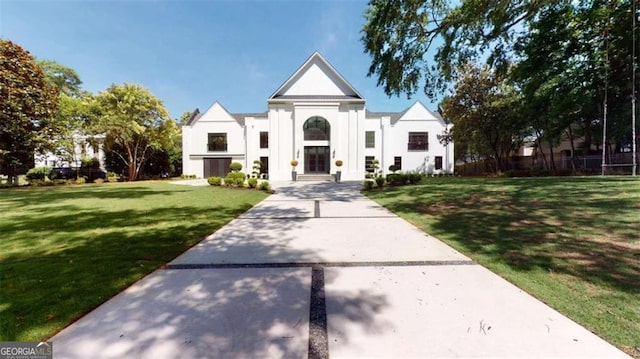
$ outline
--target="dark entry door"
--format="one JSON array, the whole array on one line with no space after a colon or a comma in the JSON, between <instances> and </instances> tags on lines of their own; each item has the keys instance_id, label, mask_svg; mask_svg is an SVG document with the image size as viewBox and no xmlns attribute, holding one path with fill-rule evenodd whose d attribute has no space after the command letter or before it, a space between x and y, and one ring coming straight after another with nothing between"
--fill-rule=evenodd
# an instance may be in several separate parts
<instances>
[{"instance_id":1,"label":"dark entry door","mask_svg":"<svg viewBox=\"0 0 640 359\"><path fill-rule=\"evenodd\" d=\"M230 172L229 166L231 163L231 158L203 158L204 170L204 178L209 178L207 177L214 176L225 177L228 172Z\"/></svg>"},{"instance_id":2,"label":"dark entry door","mask_svg":"<svg viewBox=\"0 0 640 359\"><path fill-rule=\"evenodd\" d=\"M329 161L329 146L304 146L305 169L305 173L329 173L330 166Z\"/></svg>"}]
</instances>

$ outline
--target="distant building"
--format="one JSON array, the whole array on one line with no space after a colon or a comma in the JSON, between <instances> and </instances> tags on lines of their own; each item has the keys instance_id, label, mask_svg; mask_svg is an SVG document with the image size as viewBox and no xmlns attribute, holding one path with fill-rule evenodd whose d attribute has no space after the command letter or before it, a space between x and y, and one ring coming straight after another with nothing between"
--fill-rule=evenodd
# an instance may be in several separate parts
<instances>
[{"instance_id":1,"label":"distant building","mask_svg":"<svg viewBox=\"0 0 640 359\"><path fill-rule=\"evenodd\" d=\"M442 145L437 136L443 133L449 125L436 113L429 111L420 101L401 112L374 112L367 110L366 101L317 51L267 99L267 111L260 113L230 113L218 101L202 114L197 108L183 128L183 174L201 177L225 176L232 161L243 163L243 171L250 173L255 160L261 161L263 173L273 180L291 180L292 160L298 160L297 175L327 175L337 172L336 159L344 163L340 169L344 180L359 180L372 170L370 164L376 159L382 172L387 173L390 165L396 165L403 171L414 171L426 173L452 173L454 169L454 144Z\"/></svg>"},{"instance_id":2,"label":"distant building","mask_svg":"<svg viewBox=\"0 0 640 359\"><path fill-rule=\"evenodd\" d=\"M93 135L89 136L81 133L75 133L73 137L75 145L72 153L70 153L64 156L50 152L44 153L35 153L34 158L35 166L66 167L80 167L82 158L97 158L100 163L100 167L104 169L105 167L104 140L106 135Z\"/></svg>"}]
</instances>

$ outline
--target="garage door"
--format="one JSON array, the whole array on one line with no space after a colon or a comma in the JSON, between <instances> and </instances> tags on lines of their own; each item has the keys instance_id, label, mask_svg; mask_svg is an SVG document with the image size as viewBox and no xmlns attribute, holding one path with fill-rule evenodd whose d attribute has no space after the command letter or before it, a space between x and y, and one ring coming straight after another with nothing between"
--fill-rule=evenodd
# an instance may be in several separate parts
<instances>
[{"instance_id":1,"label":"garage door","mask_svg":"<svg viewBox=\"0 0 640 359\"><path fill-rule=\"evenodd\" d=\"M228 172L230 172L229 166L231 163L231 158L203 158L204 172L204 177L206 178L212 176L216 176L225 177Z\"/></svg>"}]
</instances>

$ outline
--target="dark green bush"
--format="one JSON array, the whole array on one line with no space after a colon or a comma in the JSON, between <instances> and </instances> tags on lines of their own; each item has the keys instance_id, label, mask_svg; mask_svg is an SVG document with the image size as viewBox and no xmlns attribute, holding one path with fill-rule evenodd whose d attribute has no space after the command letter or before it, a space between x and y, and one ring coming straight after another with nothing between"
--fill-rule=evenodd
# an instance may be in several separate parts
<instances>
[{"instance_id":1,"label":"dark green bush","mask_svg":"<svg viewBox=\"0 0 640 359\"><path fill-rule=\"evenodd\" d=\"M391 171L395 173L396 171L400 170L400 167L395 165L390 165L388 169L390 170L388 171Z\"/></svg>"},{"instance_id":2,"label":"dark green bush","mask_svg":"<svg viewBox=\"0 0 640 359\"><path fill-rule=\"evenodd\" d=\"M228 173L224 180L224 182L225 186L232 187L242 187L244 184L245 178L245 174L241 172L231 172L229 173Z\"/></svg>"},{"instance_id":3,"label":"dark green bush","mask_svg":"<svg viewBox=\"0 0 640 359\"><path fill-rule=\"evenodd\" d=\"M374 185L374 181L369 180L365 180L363 184L364 189L368 191L372 190Z\"/></svg>"},{"instance_id":4,"label":"dark green bush","mask_svg":"<svg viewBox=\"0 0 640 359\"><path fill-rule=\"evenodd\" d=\"M31 181L36 180L44 180L45 178L51 170L51 167L47 166L38 166L40 167L35 167L29 170L26 175L26 178Z\"/></svg>"},{"instance_id":5,"label":"dark green bush","mask_svg":"<svg viewBox=\"0 0 640 359\"><path fill-rule=\"evenodd\" d=\"M249 188L256 188L258 182L257 178L252 177L247 180Z\"/></svg>"},{"instance_id":6,"label":"dark green bush","mask_svg":"<svg viewBox=\"0 0 640 359\"><path fill-rule=\"evenodd\" d=\"M385 181L384 177L380 176L375 178L375 182L378 187L383 187L385 183Z\"/></svg>"},{"instance_id":7,"label":"dark green bush","mask_svg":"<svg viewBox=\"0 0 640 359\"><path fill-rule=\"evenodd\" d=\"M232 162L229 166L230 170L234 172L238 172L243 169L241 168L243 167L241 163L239 162Z\"/></svg>"},{"instance_id":8,"label":"dark green bush","mask_svg":"<svg viewBox=\"0 0 640 359\"><path fill-rule=\"evenodd\" d=\"M409 173L408 176L409 183L414 185L419 183L422 180L423 176L422 174L415 172L411 172L413 173Z\"/></svg>"},{"instance_id":9,"label":"dark green bush","mask_svg":"<svg viewBox=\"0 0 640 359\"><path fill-rule=\"evenodd\" d=\"M222 178L218 176L210 176L212 177L208 177L207 181L210 185L217 186L221 186L222 184Z\"/></svg>"}]
</instances>

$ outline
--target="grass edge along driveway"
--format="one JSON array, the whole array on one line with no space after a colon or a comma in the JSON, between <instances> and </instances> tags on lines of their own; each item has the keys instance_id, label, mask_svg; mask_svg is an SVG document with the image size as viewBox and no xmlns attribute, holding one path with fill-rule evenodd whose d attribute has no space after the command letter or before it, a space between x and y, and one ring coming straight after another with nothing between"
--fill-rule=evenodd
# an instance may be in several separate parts
<instances>
[{"instance_id":1,"label":"grass edge along driveway","mask_svg":"<svg viewBox=\"0 0 640 359\"><path fill-rule=\"evenodd\" d=\"M427 178L418 186L396 187L365 193L370 198L518 286L634 357L640 357L640 306L640 181L629 177L551 177L543 178Z\"/></svg>"},{"instance_id":2,"label":"grass edge along driveway","mask_svg":"<svg viewBox=\"0 0 640 359\"><path fill-rule=\"evenodd\" d=\"M1 190L0 195L0 264L0 341L39 341L49 337L92 309L183 252L266 197L265 193L253 190L234 190L210 186L198 187L172 185L165 182L137 182L108 184Z\"/></svg>"}]
</instances>

